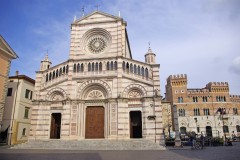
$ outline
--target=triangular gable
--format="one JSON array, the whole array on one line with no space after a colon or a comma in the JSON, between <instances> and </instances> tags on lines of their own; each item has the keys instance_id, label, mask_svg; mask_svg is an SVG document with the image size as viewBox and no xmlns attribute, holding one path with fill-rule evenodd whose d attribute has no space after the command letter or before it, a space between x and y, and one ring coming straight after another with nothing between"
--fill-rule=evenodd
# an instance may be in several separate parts
<instances>
[{"instance_id":1,"label":"triangular gable","mask_svg":"<svg viewBox=\"0 0 240 160\"><path fill-rule=\"evenodd\" d=\"M17 55L12 48L10 46L0 34L0 50L2 51L11 58L14 59L19 57Z\"/></svg>"},{"instance_id":2,"label":"triangular gable","mask_svg":"<svg viewBox=\"0 0 240 160\"><path fill-rule=\"evenodd\" d=\"M94 12L81 18L82 19L77 20L74 22L72 23L74 24L78 24L91 22L92 23L95 19L96 23L98 21L104 21L102 20L107 21L122 20L124 20L120 17L115 16L102 12L98 11L94 11Z\"/></svg>"}]
</instances>

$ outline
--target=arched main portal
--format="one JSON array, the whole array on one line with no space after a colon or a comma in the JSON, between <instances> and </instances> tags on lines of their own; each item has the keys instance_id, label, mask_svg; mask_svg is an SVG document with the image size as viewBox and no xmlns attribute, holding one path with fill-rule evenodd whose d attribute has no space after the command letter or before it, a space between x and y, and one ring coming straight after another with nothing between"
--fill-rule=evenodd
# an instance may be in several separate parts
<instances>
[{"instance_id":1,"label":"arched main portal","mask_svg":"<svg viewBox=\"0 0 240 160\"><path fill-rule=\"evenodd\" d=\"M105 116L107 116L107 113L105 109L107 105L104 101L104 100L108 98L109 93L106 88L102 86L99 84L91 84L89 85L83 89L82 94L80 98L85 101L84 105L85 111L85 138L88 139L98 139L105 138L105 137L107 133L107 121Z\"/></svg>"}]
</instances>

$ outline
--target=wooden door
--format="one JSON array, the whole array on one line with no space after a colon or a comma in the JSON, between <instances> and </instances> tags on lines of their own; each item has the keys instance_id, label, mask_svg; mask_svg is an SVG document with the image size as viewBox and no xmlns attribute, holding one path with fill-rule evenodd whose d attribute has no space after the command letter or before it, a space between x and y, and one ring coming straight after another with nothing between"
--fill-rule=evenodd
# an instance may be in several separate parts
<instances>
[{"instance_id":1,"label":"wooden door","mask_svg":"<svg viewBox=\"0 0 240 160\"><path fill-rule=\"evenodd\" d=\"M130 114L130 138L142 138L142 116L140 111L131 111Z\"/></svg>"},{"instance_id":2,"label":"wooden door","mask_svg":"<svg viewBox=\"0 0 240 160\"><path fill-rule=\"evenodd\" d=\"M61 125L61 113L53 113L51 116L51 123L50 138L53 139L60 139Z\"/></svg>"},{"instance_id":3,"label":"wooden door","mask_svg":"<svg viewBox=\"0 0 240 160\"><path fill-rule=\"evenodd\" d=\"M100 138L104 138L104 108L102 107L87 107L86 112L86 127L85 138L94 139Z\"/></svg>"}]
</instances>

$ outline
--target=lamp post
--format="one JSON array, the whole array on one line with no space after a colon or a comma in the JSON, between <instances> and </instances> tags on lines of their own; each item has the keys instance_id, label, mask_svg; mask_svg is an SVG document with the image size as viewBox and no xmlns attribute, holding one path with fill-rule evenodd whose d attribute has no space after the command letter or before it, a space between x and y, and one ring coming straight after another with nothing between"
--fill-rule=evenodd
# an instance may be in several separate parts
<instances>
[{"instance_id":1,"label":"lamp post","mask_svg":"<svg viewBox=\"0 0 240 160\"><path fill-rule=\"evenodd\" d=\"M198 119L196 117L194 118L196 125L196 134L198 132L197 129L197 123Z\"/></svg>"}]
</instances>

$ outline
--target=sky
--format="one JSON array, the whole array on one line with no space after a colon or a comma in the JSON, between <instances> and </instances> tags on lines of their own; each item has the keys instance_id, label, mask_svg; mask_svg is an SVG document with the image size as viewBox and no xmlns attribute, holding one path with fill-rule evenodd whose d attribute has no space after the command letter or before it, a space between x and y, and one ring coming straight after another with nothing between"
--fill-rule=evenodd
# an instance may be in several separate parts
<instances>
[{"instance_id":1,"label":"sky","mask_svg":"<svg viewBox=\"0 0 240 160\"><path fill-rule=\"evenodd\" d=\"M160 65L161 94L164 96L167 76L175 74L187 74L188 78L188 88L204 88L208 82L229 82L230 94L236 95L240 95L240 0L153 0L149 1L131 0L29 0L0 0L0 33L10 45L17 54L19 58L12 61L10 75L14 75L16 70L23 74L35 79L35 71L39 70L41 61L47 53L54 66L67 60L69 56L70 44L70 24L73 22L74 16L81 19L83 6L85 15L97 10L97 5L99 10L113 15L118 16L119 10L122 18L127 22L127 28L133 59L144 61L144 56L148 49L150 41L152 51L156 54L157 61Z\"/></svg>"}]
</instances>

